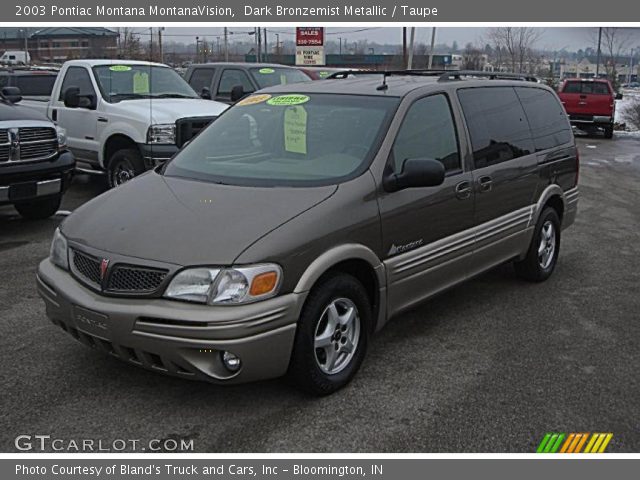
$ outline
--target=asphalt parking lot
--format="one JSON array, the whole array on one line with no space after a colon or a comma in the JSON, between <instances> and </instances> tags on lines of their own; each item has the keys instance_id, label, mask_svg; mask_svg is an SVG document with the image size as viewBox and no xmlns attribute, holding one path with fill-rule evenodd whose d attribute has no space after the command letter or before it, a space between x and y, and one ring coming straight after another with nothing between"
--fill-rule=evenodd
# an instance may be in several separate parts
<instances>
[{"instance_id":1,"label":"asphalt parking lot","mask_svg":"<svg viewBox=\"0 0 640 480\"><path fill-rule=\"evenodd\" d=\"M47 320L35 286L36 265L47 255L51 237L62 216L39 222L23 222L11 207L0 207L0 451L15 452L14 439L19 434L45 434L64 439L193 439L196 452L533 452L546 432L613 432L609 452L640 452L640 138L618 137L612 141L594 137L578 139L581 153L581 196L576 224L564 233L559 263L553 277L544 284L529 284L517 280L510 266L504 266L456 288L389 323L374 339L363 367L352 384L329 398L308 398L281 380L230 387L223 387L169 378L122 363L81 345ZM62 207L71 211L103 190L101 181L78 176Z\"/></svg>"}]
</instances>

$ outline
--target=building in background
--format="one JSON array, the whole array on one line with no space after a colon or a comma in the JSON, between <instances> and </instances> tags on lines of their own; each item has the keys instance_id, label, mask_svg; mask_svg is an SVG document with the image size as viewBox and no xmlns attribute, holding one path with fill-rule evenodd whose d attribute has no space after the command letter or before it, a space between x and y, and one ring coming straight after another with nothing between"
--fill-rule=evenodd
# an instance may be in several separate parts
<instances>
[{"instance_id":1,"label":"building in background","mask_svg":"<svg viewBox=\"0 0 640 480\"><path fill-rule=\"evenodd\" d=\"M0 53L5 51L28 50L32 62L60 63L70 59L87 58L113 58L117 57L118 32L102 27L63 27L29 28L0 28Z\"/></svg>"}]
</instances>

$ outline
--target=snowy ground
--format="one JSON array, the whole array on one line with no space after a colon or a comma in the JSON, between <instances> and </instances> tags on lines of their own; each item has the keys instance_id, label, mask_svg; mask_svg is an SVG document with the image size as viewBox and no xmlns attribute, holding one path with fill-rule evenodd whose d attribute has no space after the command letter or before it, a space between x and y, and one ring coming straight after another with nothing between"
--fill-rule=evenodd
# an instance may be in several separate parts
<instances>
[{"instance_id":1,"label":"snowy ground","mask_svg":"<svg viewBox=\"0 0 640 480\"><path fill-rule=\"evenodd\" d=\"M616 100L615 123L624 123L623 114L624 110L633 102L640 101L640 89L623 89L621 93L623 94L622 100ZM636 130L629 132L617 132L624 134L630 134L633 136L640 136L640 130Z\"/></svg>"}]
</instances>

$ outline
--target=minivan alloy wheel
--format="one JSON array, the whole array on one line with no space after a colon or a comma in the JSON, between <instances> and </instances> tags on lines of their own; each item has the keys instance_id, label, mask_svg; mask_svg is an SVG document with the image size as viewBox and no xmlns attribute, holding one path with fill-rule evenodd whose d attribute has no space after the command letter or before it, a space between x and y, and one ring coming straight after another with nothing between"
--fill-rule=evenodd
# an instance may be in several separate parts
<instances>
[{"instance_id":1,"label":"minivan alloy wheel","mask_svg":"<svg viewBox=\"0 0 640 480\"><path fill-rule=\"evenodd\" d=\"M339 298L332 301L325 309L321 316L316 328L314 340L315 357L317 365L325 374L332 375L338 373L348 366L355 354L359 342L361 326L359 313L356 305L348 298Z\"/></svg>"},{"instance_id":2,"label":"minivan alloy wheel","mask_svg":"<svg viewBox=\"0 0 640 480\"><path fill-rule=\"evenodd\" d=\"M540 266L544 269L548 268L553 260L555 254L556 240L556 235L555 228L552 222L549 220L543 224L540 235L540 243L538 249L538 257Z\"/></svg>"}]
</instances>

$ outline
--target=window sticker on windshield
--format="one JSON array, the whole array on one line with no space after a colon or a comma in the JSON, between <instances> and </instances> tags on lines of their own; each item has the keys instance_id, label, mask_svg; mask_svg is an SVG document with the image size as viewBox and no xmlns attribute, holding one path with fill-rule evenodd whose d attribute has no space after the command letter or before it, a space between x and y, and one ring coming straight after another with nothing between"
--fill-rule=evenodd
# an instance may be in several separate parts
<instances>
[{"instance_id":1,"label":"window sticker on windshield","mask_svg":"<svg viewBox=\"0 0 640 480\"><path fill-rule=\"evenodd\" d=\"M261 68L259 71L260 74L271 74L275 72L275 70L271 68Z\"/></svg>"},{"instance_id":2,"label":"window sticker on windshield","mask_svg":"<svg viewBox=\"0 0 640 480\"><path fill-rule=\"evenodd\" d=\"M326 71L320 71L319 73L319 77L322 79L327 78L330 74L330 72Z\"/></svg>"},{"instance_id":3,"label":"window sticker on windshield","mask_svg":"<svg viewBox=\"0 0 640 480\"><path fill-rule=\"evenodd\" d=\"M113 65L109 67L109 70L116 72L121 72L130 71L131 69L131 67L126 65Z\"/></svg>"},{"instance_id":4,"label":"window sticker on windshield","mask_svg":"<svg viewBox=\"0 0 640 480\"><path fill-rule=\"evenodd\" d=\"M299 105L308 102L311 98L305 95L295 94L290 94L288 95L282 95L272 98L267 101L267 104L274 106L284 106Z\"/></svg>"},{"instance_id":5,"label":"window sticker on windshield","mask_svg":"<svg viewBox=\"0 0 640 480\"><path fill-rule=\"evenodd\" d=\"M253 95L245 98L240 101L235 105L237 106L244 106L251 105L264 102L271 98L271 95L267 94L263 94L259 95Z\"/></svg>"},{"instance_id":6,"label":"window sticker on windshield","mask_svg":"<svg viewBox=\"0 0 640 480\"><path fill-rule=\"evenodd\" d=\"M139 71L134 73L133 78L133 93L140 94L145 94L149 93L149 73Z\"/></svg>"},{"instance_id":7,"label":"window sticker on windshield","mask_svg":"<svg viewBox=\"0 0 640 480\"><path fill-rule=\"evenodd\" d=\"M304 107L294 106L287 109L284 114L284 134L285 150L288 152L303 154L307 154L307 113Z\"/></svg>"}]
</instances>

